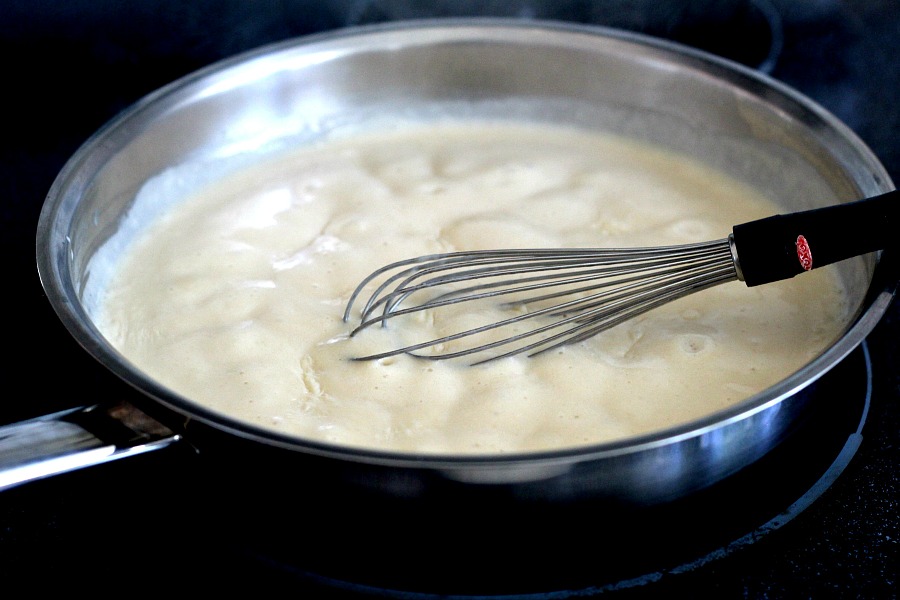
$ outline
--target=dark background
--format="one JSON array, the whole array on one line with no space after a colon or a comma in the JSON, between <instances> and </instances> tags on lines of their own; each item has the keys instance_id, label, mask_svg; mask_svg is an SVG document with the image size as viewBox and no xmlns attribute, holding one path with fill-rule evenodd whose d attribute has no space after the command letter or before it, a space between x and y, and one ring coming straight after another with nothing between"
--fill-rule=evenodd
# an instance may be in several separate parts
<instances>
[{"instance_id":1,"label":"dark background","mask_svg":"<svg viewBox=\"0 0 900 600\"><path fill-rule=\"evenodd\" d=\"M0 133L0 246L5 262L6 351L0 372L6 388L0 406L0 424L129 392L83 353L63 330L41 292L34 261L34 232L43 198L68 157L99 127L145 94L202 66L264 44L342 27L412 18L488 16L560 20L609 26L651 34L713 52L769 74L816 100L854 130L880 158L895 182L900 180L900 78L895 49L900 33L900 4L894 0L554 1L507 2L327 1L160 0L156 2L0 0L0 37L2 129ZM179 536L179 519L190 510L202 510L190 492L191 470L180 450L169 450L0 492L0 585L8 589L23 584L33 591L59 586L94 591L165 593L188 584L194 589L235 591L245 583L265 590L285 589L301 597L337 597L343 592L286 573L280 569ZM872 401L860 449L834 484L809 508L781 528L736 551L685 572L607 594L618 597L656 597L675 593L690 597L743 598L891 598L897 596L898 500L898 308L895 304L867 341L874 375ZM585 550L603 555L602 539Z\"/></svg>"}]
</instances>

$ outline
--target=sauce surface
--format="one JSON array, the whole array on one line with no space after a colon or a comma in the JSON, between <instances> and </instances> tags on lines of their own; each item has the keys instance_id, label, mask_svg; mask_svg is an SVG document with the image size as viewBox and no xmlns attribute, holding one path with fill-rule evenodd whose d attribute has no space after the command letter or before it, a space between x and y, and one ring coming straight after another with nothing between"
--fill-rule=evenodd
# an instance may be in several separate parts
<instances>
[{"instance_id":1,"label":"sauce surface","mask_svg":"<svg viewBox=\"0 0 900 600\"><path fill-rule=\"evenodd\" d=\"M364 276L386 263L423 254L469 249L566 246L625 247L690 243L724 238L736 224L784 211L752 189L685 158L617 138L547 126L521 124L457 123L412 126L324 141L266 159L201 187L181 202L161 197L167 188L144 196L137 205L174 204L130 243L102 288L96 318L101 331L131 362L174 391L213 410L282 433L343 445L420 453L487 454L555 449L616 440L682 424L725 408L772 385L815 357L840 334L849 312L842 284L829 268L755 289L736 281L679 300L586 341L533 358L518 356L471 368L467 362L419 360L404 356L365 363L347 358L399 345L400 334L379 330L349 339L342 314L351 291Z\"/></svg>"}]
</instances>

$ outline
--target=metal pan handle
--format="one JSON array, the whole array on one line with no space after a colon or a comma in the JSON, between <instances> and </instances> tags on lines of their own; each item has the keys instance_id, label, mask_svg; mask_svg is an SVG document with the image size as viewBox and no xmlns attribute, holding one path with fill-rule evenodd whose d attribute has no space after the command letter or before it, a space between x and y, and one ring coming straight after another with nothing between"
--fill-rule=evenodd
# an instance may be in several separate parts
<instances>
[{"instance_id":1,"label":"metal pan handle","mask_svg":"<svg viewBox=\"0 0 900 600\"><path fill-rule=\"evenodd\" d=\"M0 491L31 481L163 448L181 440L180 436L128 403L121 403L111 407L98 405L76 408L0 427Z\"/></svg>"}]
</instances>

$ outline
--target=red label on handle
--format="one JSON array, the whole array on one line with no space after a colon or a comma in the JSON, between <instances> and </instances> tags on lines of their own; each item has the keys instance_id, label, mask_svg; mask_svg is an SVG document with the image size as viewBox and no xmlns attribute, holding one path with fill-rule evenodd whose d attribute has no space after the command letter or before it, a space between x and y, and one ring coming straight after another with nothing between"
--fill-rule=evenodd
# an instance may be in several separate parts
<instances>
[{"instance_id":1,"label":"red label on handle","mask_svg":"<svg viewBox=\"0 0 900 600\"><path fill-rule=\"evenodd\" d=\"M796 242L796 246L798 259L803 269L807 271L811 270L813 266L812 256L810 247L806 239L803 235L798 235Z\"/></svg>"}]
</instances>

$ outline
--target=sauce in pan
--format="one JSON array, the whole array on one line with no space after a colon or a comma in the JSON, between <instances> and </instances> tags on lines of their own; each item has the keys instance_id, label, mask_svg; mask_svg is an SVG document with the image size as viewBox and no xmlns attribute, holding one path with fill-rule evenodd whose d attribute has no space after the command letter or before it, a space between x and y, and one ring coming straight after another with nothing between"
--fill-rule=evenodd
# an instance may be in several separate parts
<instances>
[{"instance_id":1,"label":"sauce in pan","mask_svg":"<svg viewBox=\"0 0 900 600\"><path fill-rule=\"evenodd\" d=\"M755 190L685 158L622 139L543 125L472 123L445 123L393 128L323 141L263 160L201 186L143 229L115 264L98 297L96 312L102 332L135 365L183 396L232 417L289 434L342 445L426 453L504 453L569 447L615 440L677 425L728 407L773 384L808 362L838 337L848 317L847 299L836 273L826 268L786 281L751 289L738 281L692 295L586 341L532 358L518 356L471 368L466 362L419 360L404 356L365 363L347 358L402 345L402 330L373 328L349 340L342 313L350 292L365 275L386 263L421 254L479 248L585 246L600 247L656 246L713 240L727 236L733 225L784 211ZM164 185L142 195L132 213L139 220L143 207L171 202ZM439 331L440 322L424 322Z\"/></svg>"}]
</instances>

